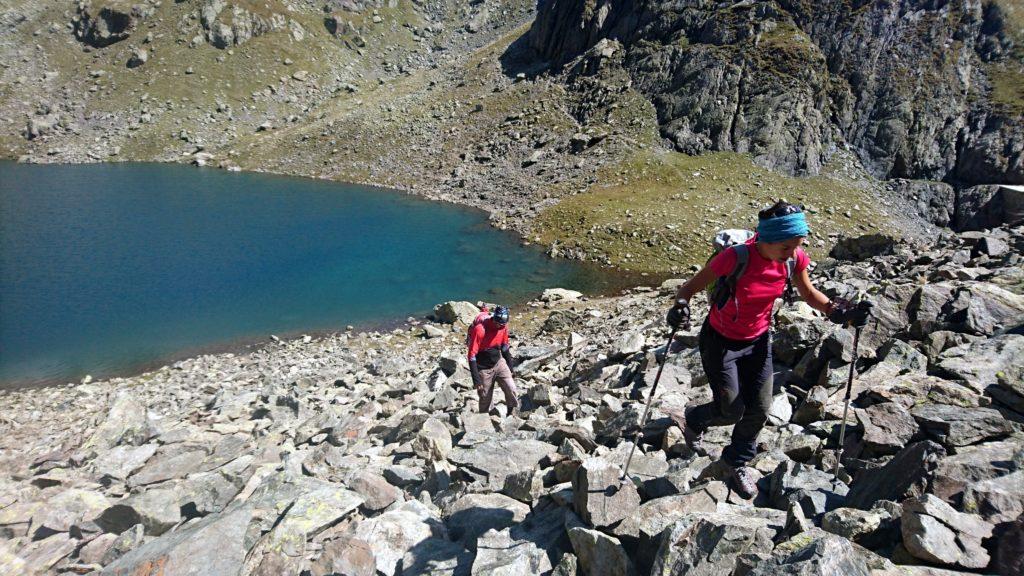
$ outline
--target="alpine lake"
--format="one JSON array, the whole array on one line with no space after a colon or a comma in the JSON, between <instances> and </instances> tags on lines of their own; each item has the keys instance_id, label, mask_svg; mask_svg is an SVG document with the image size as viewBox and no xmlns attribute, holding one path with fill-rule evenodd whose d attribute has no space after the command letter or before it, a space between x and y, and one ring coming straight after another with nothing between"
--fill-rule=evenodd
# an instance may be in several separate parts
<instances>
[{"instance_id":1,"label":"alpine lake","mask_svg":"<svg viewBox=\"0 0 1024 576\"><path fill-rule=\"evenodd\" d=\"M281 337L396 325L409 316L422 318L438 303L449 300L490 301L514 305L533 299L543 288L562 287L590 293L610 292L630 283L621 274L547 257L539 247L525 246L517 235L490 227L484 211L424 200L398 191L310 179L159 164L33 165L0 162L0 389L74 382L88 374L95 378L136 373L196 354L254 345L274 335Z\"/></svg>"}]
</instances>

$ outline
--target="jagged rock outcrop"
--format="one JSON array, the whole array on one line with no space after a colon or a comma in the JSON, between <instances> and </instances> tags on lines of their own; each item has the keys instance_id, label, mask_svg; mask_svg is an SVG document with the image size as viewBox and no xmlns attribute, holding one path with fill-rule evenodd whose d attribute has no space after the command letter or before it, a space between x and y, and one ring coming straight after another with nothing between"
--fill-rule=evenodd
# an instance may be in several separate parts
<instances>
[{"instance_id":1,"label":"jagged rock outcrop","mask_svg":"<svg viewBox=\"0 0 1024 576\"><path fill-rule=\"evenodd\" d=\"M95 47L104 47L125 39L135 30L139 23L155 13L154 7L147 2L133 2L126 0L84 0L78 3L76 15L72 19L76 36L83 42Z\"/></svg>"},{"instance_id":2,"label":"jagged rock outcrop","mask_svg":"<svg viewBox=\"0 0 1024 576\"><path fill-rule=\"evenodd\" d=\"M369 9L386 7L393 8L398 7L398 0L328 0L323 3L325 12L338 10L359 13Z\"/></svg>"},{"instance_id":3,"label":"jagged rock outcrop","mask_svg":"<svg viewBox=\"0 0 1024 576\"><path fill-rule=\"evenodd\" d=\"M621 64L656 107L661 134L682 151L692 154L710 150L734 150L749 153L762 165L798 173L816 173L838 145L854 148L867 168L878 177L947 181L961 186L984 183L1024 183L1024 119L1014 107L990 96L989 67L1007 62L1019 68L1020 58L1014 47L1013 21L1000 11L996 0L922 3L911 0L891 2L847 2L747 1L725 4L704 0L690 2L549 0L540 4L529 42L543 58L564 65L604 39L620 42L626 49ZM935 220L949 220L925 199L921 208Z\"/></svg>"},{"instance_id":4,"label":"jagged rock outcrop","mask_svg":"<svg viewBox=\"0 0 1024 576\"><path fill-rule=\"evenodd\" d=\"M200 18L208 42L218 48L225 49L235 45L243 44L252 38L287 27L288 19L282 14L274 12L261 14L252 12L241 6L222 0L206 0L200 11Z\"/></svg>"}]
</instances>

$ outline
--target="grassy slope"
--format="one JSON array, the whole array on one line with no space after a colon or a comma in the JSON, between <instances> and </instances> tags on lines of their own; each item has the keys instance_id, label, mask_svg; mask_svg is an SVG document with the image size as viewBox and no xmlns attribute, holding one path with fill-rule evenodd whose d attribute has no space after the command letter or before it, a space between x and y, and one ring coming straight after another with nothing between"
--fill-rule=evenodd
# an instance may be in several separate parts
<instances>
[{"instance_id":1,"label":"grassy slope","mask_svg":"<svg viewBox=\"0 0 1024 576\"><path fill-rule=\"evenodd\" d=\"M304 117L302 93L295 103L283 97L254 94L271 88L278 96L302 92L317 84L326 85L336 74L360 83L360 77L372 78L377 75L376 62L387 54L396 57L415 47L410 30L402 26L412 20L414 12L407 2L399 8L379 10L384 22L372 26L368 39L387 49L371 50L366 58L347 48L324 29L323 14L300 11L289 12L280 0L233 2L264 16L275 12L299 23L306 33L303 41L294 41L287 27L252 39L243 44L223 51L203 42L193 49L189 44L193 36L202 32L197 20L188 18L196 10L196 3L162 2L155 14L141 23L129 38L102 49L86 51L68 30L34 36L31 26L18 29L22 43L35 43L41 47L34 54L46 69L61 70L60 83L86 99L86 109L95 115L130 112L131 132L122 147L121 160L169 159L196 148L177 139L183 128L203 145L217 144L202 136L207 130L215 134L231 124L226 113L217 112L218 103L229 105L240 133L245 133L267 119L280 126L288 116ZM39 23L67 21L66 5L49 5ZM125 66L134 45L149 50L149 61L132 70ZM18 152L27 144L17 136L3 144ZM370 14L351 14L347 19L358 25L370 20ZM289 78L299 70L309 73L309 80L303 84ZM134 121L146 111L153 119L146 124ZM14 90L24 95L31 93L33 86L21 86ZM91 71L102 71L102 76L91 78ZM152 34L152 42L144 43L147 34Z\"/></svg>"},{"instance_id":2,"label":"grassy slope","mask_svg":"<svg viewBox=\"0 0 1024 576\"><path fill-rule=\"evenodd\" d=\"M732 153L714 153L693 157L674 152L650 151L639 153L629 160L603 174L600 180L609 183L596 186L587 192L567 199L543 213L535 228L535 239L548 245L583 248L595 259L636 271L661 272L681 271L690 265L703 263L709 253L709 243L716 230L727 228L754 228L757 210L779 197L809 206L813 236L809 243L809 252L815 257L823 257L837 233L896 232L887 226L881 229L870 223L887 221L868 193L825 176L810 178L787 177L756 166L744 155Z\"/></svg>"},{"instance_id":3,"label":"grassy slope","mask_svg":"<svg viewBox=\"0 0 1024 576\"><path fill-rule=\"evenodd\" d=\"M997 0L996 2L1002 9L1006 17L1007 28L1016 45L1012 54L1003 62L986 64L984 70L991 84L990 98L998 106L1011 115L1024 116L1024 0Z\"/></svg>"}]
</instances>

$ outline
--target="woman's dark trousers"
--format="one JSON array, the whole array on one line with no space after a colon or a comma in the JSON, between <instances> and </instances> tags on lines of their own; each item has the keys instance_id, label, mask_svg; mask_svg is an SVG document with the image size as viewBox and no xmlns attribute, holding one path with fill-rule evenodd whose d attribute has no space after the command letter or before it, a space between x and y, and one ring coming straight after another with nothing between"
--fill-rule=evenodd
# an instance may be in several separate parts
<instances>
[{"instance_id":1,"label":"woman's dark trousers","mask_svg":"<svg viewBox=\"0 0 1024 576\"><path fill-rule=\"evenodd\" d=\"M722 453L722 459L731 466L737 467L745 465L756 455L758 434L765 425L772 401L773 383L772 355L771 351L772 339L770 330L752 341L746 342L727 339L721 335L705 320L699 336L699 345L702 363L714 396L712 402L695 407L687 416L687 425L696 432L702 433L710 426L734 425L731 443Z\"/></svg>"}]
</instances>

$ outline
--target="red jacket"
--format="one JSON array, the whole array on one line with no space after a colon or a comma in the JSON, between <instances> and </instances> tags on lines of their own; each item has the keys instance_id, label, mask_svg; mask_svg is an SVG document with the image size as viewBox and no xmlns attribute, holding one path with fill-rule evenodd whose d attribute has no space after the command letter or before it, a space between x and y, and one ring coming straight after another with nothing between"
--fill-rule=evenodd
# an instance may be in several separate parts
<instances>
[{"instance_id":1,"label":"red jacket","mask_svg":"<svg viewBox=\"0 0 1024 576\"><path fill-rule=\"evenodd\" d=\"M500 357L500 349L509 344L508 325L500 325L492 319L488 318L472 328L469 334L468 357L470 361L477 360L477 356L482 352L495 350L487 355L492 357L493 362L480 360L480 366L485 368L493 366Z\"/></svg>"}]
</instances>

